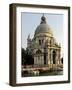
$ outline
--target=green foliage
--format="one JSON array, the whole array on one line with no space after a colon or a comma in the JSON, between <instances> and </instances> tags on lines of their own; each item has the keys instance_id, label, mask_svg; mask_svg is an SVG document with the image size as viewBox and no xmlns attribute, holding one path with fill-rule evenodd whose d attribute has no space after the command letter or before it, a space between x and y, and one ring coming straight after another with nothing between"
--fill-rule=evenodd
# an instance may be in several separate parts
<instances>
[{"instance_id":1,"label":"green foliage","mask_svg":"<svg viewBox=\"0 0 72 90\"><path fill-rule=\"evenodd\" d=\"M34 60L32 55L28 53L28 49L24 50L23 47L21 51L22 55L22 65L30 65L34 64Z\"/></svg>"}]
</instances>

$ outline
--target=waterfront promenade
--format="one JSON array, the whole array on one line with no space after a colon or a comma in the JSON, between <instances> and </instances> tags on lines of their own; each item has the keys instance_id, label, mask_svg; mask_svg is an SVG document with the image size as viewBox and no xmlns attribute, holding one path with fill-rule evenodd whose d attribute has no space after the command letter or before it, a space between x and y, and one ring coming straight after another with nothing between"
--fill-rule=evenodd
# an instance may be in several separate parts
<instances>
[{"instance_id":1,"label":"waterfront promenade","mask_svg":"<svg viewBox=\"0 0 72 90\"><path fill-rule=\"evenodd\" d=\"M36 65L26 65L22 66L22 71L37 71L35 70L42 71L55 70L63 70L63 65L62 64L60 65L56 64L58 65L55 64L51 64L53 65L42 65L44 66Z\"/></svg>"}]
</instances>

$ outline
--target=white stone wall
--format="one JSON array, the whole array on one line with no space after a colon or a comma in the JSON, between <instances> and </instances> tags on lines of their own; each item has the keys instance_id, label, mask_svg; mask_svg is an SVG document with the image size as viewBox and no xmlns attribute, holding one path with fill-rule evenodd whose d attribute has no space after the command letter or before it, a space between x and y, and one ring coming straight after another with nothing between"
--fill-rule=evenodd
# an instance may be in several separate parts
<instances>
[{"instance_id":1,"label":"white stone wall","mask_svg":"<svg viewBox=\"0 0 72 90\"><path fill-rule=\"evenodd\" d=\"M38 36L36 38L37 43L39 44L39 40L43 40L43 43L41 45L38 45L38 47L35 48L34 51L35 56L34 56L34 64L36 64L36 65L44 65L44 55L41 55L41 56L39 55L39 56L36 53L37 50L39 49L39 50L41 50L42 53L44 53L44 47L46 48L46 54L48 55L46 56L46 64L53 64L53 50L55 50L56 53L56 57L55 56L56 64L60 64L62 62L60 61L60 50L59 50L60 48L58 48L57 46L55 46L55 39L53 37L46 37L45 36L43 37L43 36L40 37L40 36ZM49 45L48 47L45 47L45 43L46 45ZM51 43L50 43L51 42ZM57 43L56 43L57 44ZM57 50L58 49L58 50Z\"/></svg>"},{"instance_id":2,"label":"white stone wall","mask_svg":"<svg viewBox=\"0 0 72 90\"><path fill-rule=\"evenodd\" d=\"M44 65L44 56L40 55L42 56L34 56L34 64L37 65Z\"/></svg>"}]
</instances>

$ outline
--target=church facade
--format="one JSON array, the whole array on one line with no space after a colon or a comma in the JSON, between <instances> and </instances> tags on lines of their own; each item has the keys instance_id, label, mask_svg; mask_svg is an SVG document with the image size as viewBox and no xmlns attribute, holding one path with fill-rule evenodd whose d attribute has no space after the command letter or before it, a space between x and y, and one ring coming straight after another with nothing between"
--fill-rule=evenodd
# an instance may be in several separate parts
<instances>
[{"instance_id":1,"label":"church facade","mask_svg":"<svg viewBox=\"0 0 72 90\"><path fill-rule=\"evenodd\" d=\"M34 65L42 65L57 64L61 64L61 47L56 41L53 35L53 32L51 28L47 23L45 16L44 15L41 17L41 21L39 27L38 25L35 31L35 33L33 39L30 38L30 35L28 36L27 41L27 48L29 53L32 54L32 55L34 59Z\"/></svg>"}]
</instances>

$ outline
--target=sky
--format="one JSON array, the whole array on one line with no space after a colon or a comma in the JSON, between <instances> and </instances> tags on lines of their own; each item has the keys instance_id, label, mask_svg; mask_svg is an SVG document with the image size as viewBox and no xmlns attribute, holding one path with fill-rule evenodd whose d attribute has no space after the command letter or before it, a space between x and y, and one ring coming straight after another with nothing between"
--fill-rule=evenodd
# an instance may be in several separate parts
<instances>
[{"instance_id":1,"label":"sky","mask_svg":"<svg viewBox=\"0 0 72 90\"><path fill-rule=\"evenodd\" d=\"M21 35L22 33L21 37L22 35L21 46L24 48L28 47L27 46L27 38L30 33L30 37L33 38L34 34L35 31L38 25L40 24L42 15L44 14L40 13L29 13L25 12L27 13L23 12L21 14ZM44 13L45 18L46 16L46 21L47 23L52 29L54 37L59 44L60 42L61 48L61 55L62 57L63 49L63 15L61 14L56 14Z\"/></svg>"}]
</instances>

